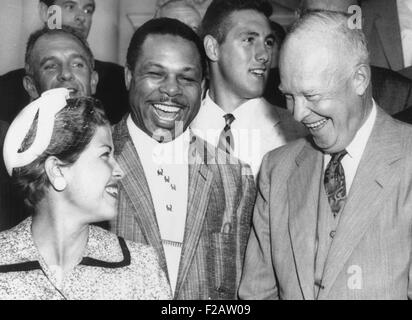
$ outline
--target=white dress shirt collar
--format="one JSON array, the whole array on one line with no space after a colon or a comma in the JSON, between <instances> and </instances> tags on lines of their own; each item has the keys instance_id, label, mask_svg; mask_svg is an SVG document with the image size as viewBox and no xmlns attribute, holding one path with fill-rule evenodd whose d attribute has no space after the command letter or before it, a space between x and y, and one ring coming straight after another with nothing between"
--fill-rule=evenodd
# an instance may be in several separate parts
<instances>
[{"instance_id":1,"label":"white dress shirt collar","mask_svg":"<svg viewBox=\"0 0 412 320\"><path fill-rule=\"evenodd\" d=\"M190 144L190 139L191 135L189 129L172 141L160 143L135 125L130 115L128 116L127 123L129 132L140 157L148 152L148 150L152 150L152 158L155 164L188 164L188 151Z\"/></svg>"},{"instance_id":2,"label":"white dress shirt collar","mask_svg":"<svg viewBox=\"0 0 412 320\"><path fill-rule=\"evenodd\" d=\"M272 127L277 124L273 120L273 116L268 116L267 105L268 103L261 97L258 98L250 99L239 106L231 113L235 118L235 120L232 124L232 128L236 129L237 128L241 129L250 128L256 125L257 129L268 125ZM226 112L214 102L210 96L210 91L207 91L201 107L195 121L196 126L202 126L202 124L207 124L207 129L215 129L213 128L221 129L226 125L223 116L228 113ZM207 109L203 107L207 105Z\"/></svg>"},{"instance_id":3,"label":"white dress shirt collar","mask_svg":"<svg viewBox=\"0 0 412 320\"><path fill-rule=\"evenodd\" d=\"M370 136L374 126L376 119L377 111L377 107L375 101L373 101L372 109L366 120L359 130L358 130L350 144L346 147L347 155L343 158L341 162L345 172L346 189L348 194L356 173L358 167ZM324 168L325 170L331 158L331 154L324 154Z\"/></svg>"},{"instance_id":4,"label":"white dress shirt collar","mask_svg":"<svg viewBox=\"0 0 412 320\"><path fill-rule=\"evenodd\" d=\"M351 143L347 146L346 150L351 158L357 159L360 161L373 128L376 119L377 109L375 101L373 101L373 105L370 113L367 119L358 131L355 136Z\"/></svg>"}]
</instances>

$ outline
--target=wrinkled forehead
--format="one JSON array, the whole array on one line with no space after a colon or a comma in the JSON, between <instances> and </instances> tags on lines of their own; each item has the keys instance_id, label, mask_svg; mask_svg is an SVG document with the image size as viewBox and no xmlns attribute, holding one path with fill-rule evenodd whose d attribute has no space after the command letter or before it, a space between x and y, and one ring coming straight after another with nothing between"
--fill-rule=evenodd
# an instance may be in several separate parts
<instances>
[{"instance_id":1,"label":"wrinkled forehead","mask_svg":"<svg viewBox=\"0 0 412 320\"><path fill-rule=\"evenodd\" d=\"M48 51L52 49L66 51L70 50L72 51L76 51L80 54L87 56L86 50L81 42L74 36L68 33L62 33L50 34L46 34L40 37L36 42L34 46L34 50Z\"/></svg>"},{"instance_id":2,"label":"wrinkled forehead","mask_svg":"<svg viewBox=\"0 0 412 320\"><path fill-rule=\"evenodd\" d=\"M34 45L28 61L30 67L32 68L38 66L41 62L43 60L47 58L49 59L54 58L61 59L65 59L69 57L80 57L91 65L93 64L92 58L87 51L80 42L74 37L69 34L56 34L52 35L44 35L39 38Z\"/></svg>"}]
</instances>

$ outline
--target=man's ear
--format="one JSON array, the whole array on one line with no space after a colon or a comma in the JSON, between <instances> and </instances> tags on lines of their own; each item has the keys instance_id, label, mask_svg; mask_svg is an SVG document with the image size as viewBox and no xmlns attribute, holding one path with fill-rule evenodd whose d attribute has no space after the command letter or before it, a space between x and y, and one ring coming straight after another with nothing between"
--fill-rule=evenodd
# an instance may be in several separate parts
<instances>
[{"instance_id":1,"label":"man's ear","mask_svg":"<svg viewBox=\"0 0 412 320\"><path fill-rule=\"evenodd\" d=\"M29 95L31 99L32 100L33 100L37 99L40 95L35 85L35 82L32 76L26 75L23 79L23 85L26 91Z\"/></svg>"},{"instance_id":2,"label":"man's ear","mask_svg":"<svg viewBox=\"0 0 412 320\"><path fill-rule=\"evenodd\" d=\"M47 23L49 17L48 10L48 6L44 3L40 1L39 2L38 8L40 19L45 23Z\"/></svg>"},{"instance_id":3,"label":"man's ear","mask_svg":"<svg viewBox=\"0 0 412 320\"><path fill-rule=\"evenodd\" d=\"M94 95L96 92L97 84L98 86L99 77L98 73L95 71L93 71L91 75L91 80L90 78L91 86L91 95Z\"/></svg>"},{"instance_id":4,"label":"man's ear","mask_svg":"<svg viewBox=\"0 0 412 320\"><path fill-rule=\"evenodd\" d=\"M212 61L215 62L219 60L219 45L217 41L214 37L210 35L206 35L203 41L207 57Z\"/></svg>"},{"instance_id":5,"label":"man's ear","mask_svg":"<svg viewBox=\"0 0 412 320\"><path fill-rule=\"evenodd\" d=\"M129 92L130 88L130 87L133 75L131 71L127 65L126 65L124 69L125 82L126 88Z\"/></svg>"},{"instance_id":6,"label":"man's ear","mask_svg":"<svg viewBox=\"0 0 412 320\"><path fill-rule=\"evenodd\" d=\"M357 68L354 75L354 85L356 93L360 96L363 96L370 84L371 78L371 72L370 67L366 64L362 64L357 67Z\"/></svg>"}]
</instances>

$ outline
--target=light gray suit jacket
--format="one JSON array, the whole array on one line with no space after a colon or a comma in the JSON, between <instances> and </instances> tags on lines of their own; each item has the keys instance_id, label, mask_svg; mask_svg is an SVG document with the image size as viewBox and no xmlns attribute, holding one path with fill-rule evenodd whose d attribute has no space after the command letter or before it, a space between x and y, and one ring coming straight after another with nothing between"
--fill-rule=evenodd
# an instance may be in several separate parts
<instances>
[{"instance_id":1,"label":"light gray suit jacket","mask_svg":"<svg viewBox=\"0 0 412 320\"><path fill-rule=\"evenodd\" d=\"M188 205L183 248L174 299L236 299L247 240L250 232L252 210L256 195L256 189L250 167L234 159L231 165L221 164L226 153L213 147L194 135L189 150L189 170ZM116 157L125 174L120 186L119 213L117 219L111 224L111 230L129 240L149 244L155 248L158 254L161 265L167 276L167 266L151 195L141 162L132 141L124 118L114 129L113 135Z\"/></svg>"},{"instance_id":2,"label":"light gray suit jacket","mask_svg":"<svg viewBox=\"0 0 412 320\"><path fill-rule=\"evenodd\" d=\"M412 230L412 127L394 120L378 107L377 118L356 174L333 241L326 259L319 299L404 299L412 297L411 270ZM314 272L317 219L320 192L325 192L321 180L323 169L323 154L312 145L309 139L301 139L269 153L265 158L262 167L257 200L254 213L252 230L247 249L244 271L239 291L240 299L314 299Z\"/></svg>"}]
</instances>

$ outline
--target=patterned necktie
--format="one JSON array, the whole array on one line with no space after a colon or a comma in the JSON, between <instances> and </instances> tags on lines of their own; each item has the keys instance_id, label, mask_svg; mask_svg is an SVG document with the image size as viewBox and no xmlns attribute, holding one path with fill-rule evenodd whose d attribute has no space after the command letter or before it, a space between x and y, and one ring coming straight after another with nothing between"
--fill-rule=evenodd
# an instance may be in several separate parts
<instances>
[{"instance_id":1,"label":"patterned necktie","mask_svg":"<svg viewBox=\"0 0 412 320\"><path fill-rule=\"evenodd\" d=\"M331 155L331 159L327 166L325 173L324 179L324 183L325 189L331 209L335 218L343 206L345 202L346 198L346 189L345 176L344 169L341 163L341 161L348 151L344 150L342 151Z\"/></svg>"},{"instance_id":2,"label":"patterned necktie","mask_svg":"<svg viewBox=\"0 0 412 320\"><path fill-rule=\"evenodd\" d=\"M219 137L219 141L218 146L221 149L225 151L229 154L233 151L234 147L234 141L233 136L231 130L231 125L235 118L231 113L224 115L225 122L226 124L222 131L222 132Z\"/></svg>"}]
</instances>

